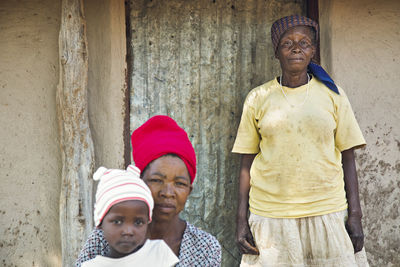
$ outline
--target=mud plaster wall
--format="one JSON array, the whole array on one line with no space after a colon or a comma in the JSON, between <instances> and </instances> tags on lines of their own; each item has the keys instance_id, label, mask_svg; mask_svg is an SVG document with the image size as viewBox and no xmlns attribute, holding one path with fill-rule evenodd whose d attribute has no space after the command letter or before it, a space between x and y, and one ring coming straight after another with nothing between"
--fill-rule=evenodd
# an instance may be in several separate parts
<instances>
[{"instance_id":1,"label":"mud plaster wall","mask_svg":"<svg viewBox=\"0 0 400 267\"><path fill-rule=\"evenodd\" d=\"M385 1L359 0L348 1L342 0L320 1L321 41L321 49L322 64L328 68L339 85L344 88L351 102L356 115L367 142L367 147L357 151L357 160L361 199L364 216L363 221L366 238L365 245L371 266L400 266L400 117L400 92L399 88L400 80L400 2L396 0Z\"/></svg>"},{"instance_id":2,"label":"mud plaster wall","mask_svg":"<svg viewBox=\"0 0 400 267\"><path fill-rule=\"evenodd\" d=\"M165 114L172 116L188 133L197 154L198 171L194 185L194 189L186 205L183 217L193 224L214 234L219 240L223 248L223 266L237 266L240 260L234 240L237 194L239 157L231 152L241 114L244 98L251 89L273 78L280 70L278 61L274 59L274 55L269 34L271 24L277 18L294 13L303 13L303 4L298 1L267 1L261 0L247 1L207 0L185 1L177 0L163 1L159 0L143 1L130 1L131 47L132 56L131 91L131 130L135 129L152 115Z\"/></svg>"},{"instance_id":3,"label":"mud plaster wall","mask_svg":"<svg viewBox=\"0 0 400 267\"><path fill-rule=\"evenodd\" d=\"M58 56L58 42L61 8L60 1L0 1L0 123L4 126L0 130L0 178L2 183L0 193L0 266L61 266L61 251L59 221L60 174L61 170L55 99L55 95L59 77ZM89 75L88 79L89 97L89 114L95 149L96 167L102 165L115 168L124 166L123 126L124 108L126 54L125 23L124 1L95 1L89 0L84 2L86 15L89 55Z\"/></svg>"},{"instance_id":4,"label":"mud plaster wall","mask_svg":"<svg viewBox=\"0 0 400 267\"><path fill-rule=\"evenodd\" d=\"M60 7L60 1L45 0L29 1L0 1L0 126L0 181L0 266L60 266L61 248L59 230L58 206L60 191L60 160L55 100L56 89L58 82L58 42Z\"/></svg>"},{"instance_id":5,"label":"mud plaster wall","mask_svg":"<svg viewBox=\"0 0 400 267\"><path fill-rule=\"evenodd\" d=\"M125 10L124 1L120 0L106 1L108 0L85 0L84 5L87 24L87 33L89 56L88 92L89 106L89 116L91 131L95 149L95 170L100 166L105 166L108 168L124 168L124 142L123 135L124 127L125 105L124 101L126 86L125 80L126 62L126 53Z\"/></svg>"},{"instance_id":6,"label":"mud plaster wall","mask_svg":"<svg viewBox=\"0 0 400 267\"><path fill-rule=\"evenodd\" d=\"M89 61L88 74L88 98L89 120L94 147L95 161L95 165L94 172L99 166L104 166L108 168L124 168L124 131L125 101L125 94L127 89L126 80L126 39L125 10L124 1L120 0L115 0L111 1L105 0L84 0L84 6L85 18L86 18ZM93 196L89 191L87 197L94 197L97 185L95 182Z\"/></svg>"}]
</instances>

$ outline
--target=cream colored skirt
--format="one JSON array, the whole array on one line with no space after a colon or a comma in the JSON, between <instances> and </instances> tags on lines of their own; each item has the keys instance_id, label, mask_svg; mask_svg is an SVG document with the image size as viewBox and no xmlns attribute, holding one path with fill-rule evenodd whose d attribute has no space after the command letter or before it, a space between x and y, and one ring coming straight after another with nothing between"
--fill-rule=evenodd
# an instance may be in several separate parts
<instances>
[{"instance_id":1,"label":"cream colored skirt","mask_svg":"<svg viewBox=\"0 0 400 267\"><path fill-rule=\"evenodd\" d=\"M320 216L292 219L267 218L253 214L250 215L249 222L250 226L256 245L260 252L259 256L244 254L241 263L242 267L251 266L265 267L268 266L294 266L347 267L369 267L364 249L355 254L351 241L345 228L345 222L347 215L347 210Z\"/></svg>"}]
</instances>

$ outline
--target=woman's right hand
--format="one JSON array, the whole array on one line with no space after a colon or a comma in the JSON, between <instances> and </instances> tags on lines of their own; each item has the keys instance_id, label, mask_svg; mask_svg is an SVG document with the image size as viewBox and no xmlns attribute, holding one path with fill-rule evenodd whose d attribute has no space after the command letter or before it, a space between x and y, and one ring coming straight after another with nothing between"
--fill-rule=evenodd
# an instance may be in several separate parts
<instances>
[{"instance_id":1,"label":"woman's right hand","mask_svg":"<svg viewBox=\"0 0 400 267\"><path fill-rule=\"evenodd\" d=\"M237 222L236 241L239 249L242 254L246 254L259 255L259 251L255 245L255 243L248 223L246 219L244 220L240 220Z\"/></svg>"},{"instance_id":2,"label":"woman's right hand","mask_svg":"<svg viewBox=\"0 0 400 267\"><path fill-rule=\"evenodd\" d=\"M238 206L237 213L237 217L236 224L237 222L236 237L236 241L239 249L242 254L246 254L259 255L259 252L255 245L255 244L248 222L247 218L249 206L248 204L249 200L250 180L250 168L254 159L257 154L242 154L241 159L239 182Z\"/></svg>"}]
</instances>

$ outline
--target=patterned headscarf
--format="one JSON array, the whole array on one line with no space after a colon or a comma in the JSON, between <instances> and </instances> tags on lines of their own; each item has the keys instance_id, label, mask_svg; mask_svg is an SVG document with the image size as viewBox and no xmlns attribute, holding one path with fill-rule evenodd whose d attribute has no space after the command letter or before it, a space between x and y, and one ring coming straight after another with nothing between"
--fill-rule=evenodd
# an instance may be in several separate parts
<instances>
[{"instance_id":1,"label":"patterned headscarf","mask_svg":"<svg viewBox=\"0 0 400 267\"><path fill-rule=\"evenodd\" d=\"M297 15L291 15L279 19L274 22L271 27L271 35L272 43L274 47L274 51L276 52L278 47L279 42L282 36L289 28L297 26L307 26L312 27L315 31L315 37L317 42L319 35L319 30L318 23L309 18L303 16ZM323 83L330 89L339 95L339 91L333 80L325 70L319 65L315 63L311 62L308 66L308 71L312 74Z\"/></svg>"},{"instance_id":2,"label":"patterned headscarf","mask_svg":"<svg viewBox=\"0 0 400 267\"><path fill-rule=\"evenodd\" d=\"M317 23L311 19L310 18L298 15L290 15L292 16L287 16L277 20L272 24L271 29L271 35L272 41L274 48L275 53L276 51L281 37L289 28L297 26L308 26L312 27L315 31L316 41L318 40L319 32L319 28Z\"/></svg>"}]
</instances>

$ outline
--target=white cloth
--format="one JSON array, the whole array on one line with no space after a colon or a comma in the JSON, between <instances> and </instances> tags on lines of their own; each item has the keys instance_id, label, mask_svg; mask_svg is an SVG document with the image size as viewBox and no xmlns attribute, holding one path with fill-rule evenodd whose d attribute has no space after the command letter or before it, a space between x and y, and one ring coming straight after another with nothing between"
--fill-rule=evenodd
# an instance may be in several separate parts
<instances>
[{"instance_id":1,"label":"white cloth","mask_svg":"<svg viewBox=\"0 0 400 267\"><path fill-rule=\"evenodd\" d=\"M351 241L345 227L344 222L347 216L347 210L343 211L317 216L298 218L270 218L264 217L251 213L249 223L256 245L260 252L259 256L244 254L242 258L241 267L276 267L274 266L297 267L369 267L364 249L355 254Z\"/></svg>"},{"instance_id":2,"label":"white cloth","mask_svg":"<svg viewBox=\"0 0 400 267\"><path fill-rule=\"evenodd\" d=\"M82 267L129 267L135 266L148 267L168 267L175 266L179 262L178 258L163 240L147 240L143 246L136 252L124 257L120 258L110 258L98 255L93 259L82 263Z\"/></svg>"}]
</instances>

